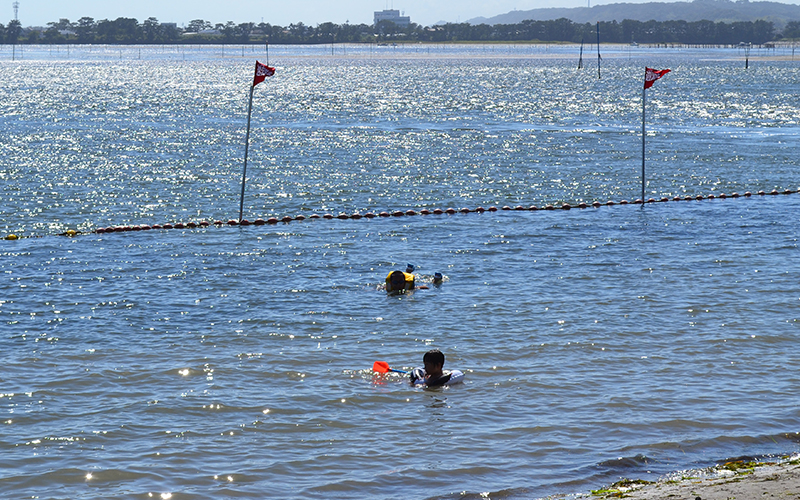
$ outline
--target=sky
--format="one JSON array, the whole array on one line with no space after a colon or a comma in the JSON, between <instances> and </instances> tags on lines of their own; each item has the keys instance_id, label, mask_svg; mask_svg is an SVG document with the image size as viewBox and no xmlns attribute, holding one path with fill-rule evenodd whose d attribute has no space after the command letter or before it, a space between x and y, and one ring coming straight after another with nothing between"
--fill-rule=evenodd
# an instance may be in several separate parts
<instances>
[{"instance_id":1,"label":"sky","mask_svg":"<svg viewBox=\"0 0 800 500\"><path fill-rule=\"evenodd\" d=\"M185 27L193 19L202 19L213 24L222 23L264 22L284 26L299 22L313 26L326 22L358 24L372 24L374 11L390 8L398 10L410 17L412 22L426 26L441 22L463 22L476 17L490 17L512 11L552 7L585 7L588 0L331 0L87 0L16 0L18 4L18 19L23 26L45 26L62 18L75 22L82 17L91 17L96 21L121 17L134 18L141 22L152 16L160 22L173 22ZM13 0L5 0L6 9L0 8L0 23L6 24L14 18ZM591 0L591 5L628 2L639 3L653 0ZM799 4L800 0L781 0L781 3Z\"/></svg>"}]
</instances>

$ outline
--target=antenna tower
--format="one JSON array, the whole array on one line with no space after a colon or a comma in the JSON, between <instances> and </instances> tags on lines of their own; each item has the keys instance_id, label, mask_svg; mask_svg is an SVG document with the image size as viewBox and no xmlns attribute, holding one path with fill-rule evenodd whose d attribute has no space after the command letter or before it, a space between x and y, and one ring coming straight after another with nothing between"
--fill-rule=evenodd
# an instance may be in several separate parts
<instances>
[{"instance_id":1,"label":"antenna tower","mask_svg":"<svg viewBox=\"0 0 800 500\"><path fill-rule=\"evenodd\" d=\"M14 15L14 19L17 20L18 20L18 15L19 3L18 1L14 1L13 5Z\"/></svg>"}]
</instances>

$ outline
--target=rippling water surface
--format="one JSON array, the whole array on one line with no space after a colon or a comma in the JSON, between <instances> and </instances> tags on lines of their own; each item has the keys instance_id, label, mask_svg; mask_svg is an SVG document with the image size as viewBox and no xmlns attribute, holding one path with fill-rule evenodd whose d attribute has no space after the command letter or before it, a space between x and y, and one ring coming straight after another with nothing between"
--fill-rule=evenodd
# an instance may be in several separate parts
<instances>
[{"instance_id":1,"label":"rippling water surface","mask_svg":"<svg viewBox=\"0 0 800 500\"><path fill-rule=\"evenodd\" d=\"M29 49L11 55L7 46L0 51L0 233L23 237L0 242L0 488L18 498L531 498L587 491L625 476L647 478L743 455L758 456L799 452L797 333L800 299L798 247L800 195L758 196L757 191L797 190L800 63L781 51L759 54L746 71L738 51L605 47L600 80L595 67L577 70L577 46L270 47L277 75L255 88L245 218L446 208L604 203L599 208L297 221L275 225L94 233L97 227L237 219L247 103L253 60L267 55L249 47L85 47ZM408 370L433 346L445 351L448 366L466 371L466 384L435 390L412 389L398 376L375 376L370 369L375 359ZM715 194L714 199L606 206L606 200L633 200L641 195L641 88L644 66L673 69L647 95L647 198ZM417 265L421 283L438 271L447 276L442 286L391 297L378 289L387 274L409 262ZM748 191L754 196L722 199L719 194ZM70 228L84 233L72 238L57 236Z\"/></svg>"}]
</instances>

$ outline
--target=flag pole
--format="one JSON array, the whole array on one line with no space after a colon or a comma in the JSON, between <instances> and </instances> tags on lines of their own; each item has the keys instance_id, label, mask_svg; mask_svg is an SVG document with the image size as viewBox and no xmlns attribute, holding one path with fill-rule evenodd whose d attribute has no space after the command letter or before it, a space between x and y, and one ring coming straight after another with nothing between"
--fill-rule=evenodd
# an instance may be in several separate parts
<instances>
[{"instance_id":1,"label":"flag pole","mask_svg":"<svg viewBox=\"0 0 800 500\"><path fill-rule=\"evenodd\" d=\"M646 136L645 125L645 114L646 88L643 88L642 105L642 177L642 199L643 205L645 200L645 140Z\"/></svg>"},{"instance_id":2,"label":"flag pole","mask_svg":"<svg viewBox=\"0 0 800 500\"><path fill-rule=\"evenodd\" d=\"M250 90L248 106L247 121L247 127L245 143L244 165L243 169L239 216L239 224L243 219L243 208L246 178L246 172L249 147L249 139L251 124L252 105L255 86L259 83L264 81L266 77L274 75L275 68L259 63L256 59L255 66L255 71Z\"/></svg>"},{"instance_id":3,"label":"flag pole","mask_svg":"<svg viewBox=\"0 0 800 500\"><path fill-rule=\"evenodd\" d=\"M646 117L646 90L653 85L653 83L671 71L670 69L654 70L645 66L645 72L642 99L642 202L645 203L645 187L646 181L645 177L646 125L645 119Z\"/></svg>"},{"instance_id":4,"label":"flag pole","mask_svg":"<svg viewBox=\"0 0 800 500\"><path fill-rule=\"evenodd\" d=\"M245 145L244 163L242 181L239 216L239 222L243 221L243 203L245 191L246 174L248 154L251 116L253 96L255 85L254 83L250 88L248 110L247 127Z\"/></svg>"}]
</instances>

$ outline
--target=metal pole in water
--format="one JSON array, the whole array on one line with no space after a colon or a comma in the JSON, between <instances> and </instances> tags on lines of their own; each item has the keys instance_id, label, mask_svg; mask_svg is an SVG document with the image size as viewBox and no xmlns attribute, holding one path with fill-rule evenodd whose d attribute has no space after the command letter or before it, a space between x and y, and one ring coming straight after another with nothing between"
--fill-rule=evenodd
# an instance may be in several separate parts
<instances>
[{"instance_id":1,"label":"metal pole in water","mask_svg":"<svg viewBox=\"0 0 800 500\"><path fill-rule=\"evenodd\" d=\"M253 94L255 85L251 85L249 97L248 112L245 147L244 163L240 201L239 222L243 221L243 202L245 191L246 173L248 154L250 129L251 117Z\"/></svg>"},{"instance_id":2,"label":"metal pole in water","mask_svg":"<svg viewBox=\"0 0 800 500\"><path fill-rule=\"evenodd\" d=\"M642 176L642 201L644 204L645 198L645 140L646 136L645 125L645 115L646 89L643 88L642 107Z\"/></svg>"}]
</instances>

